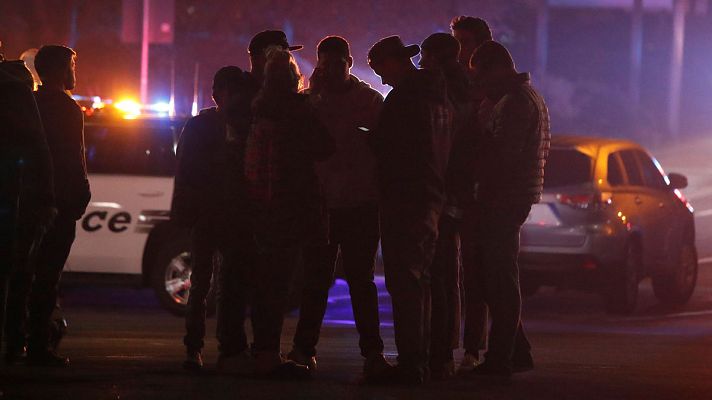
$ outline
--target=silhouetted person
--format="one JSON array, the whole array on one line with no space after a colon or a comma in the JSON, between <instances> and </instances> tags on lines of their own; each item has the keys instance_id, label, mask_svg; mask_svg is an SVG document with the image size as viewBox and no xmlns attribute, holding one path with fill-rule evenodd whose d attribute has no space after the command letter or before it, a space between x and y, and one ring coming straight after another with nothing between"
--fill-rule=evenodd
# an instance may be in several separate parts
<instances>
[{"instance_id":1,"label":"silhouetted person","mask_svg":"<svg viewBox=\"0 0 712 400\"><path fill-rule=\"evenodd\" d=\"M469 121L472 110L469 79L464 69L458 62L460 44L452 35L445 33L435 33L426 38L421 45L421 67L441 76L445 81L448 97L455 110L455 133L445 177L446 203L439 222L439 236L431 269L432 289L431 353L430 362L431 376L434 380L447 378L453 376L455 372L453 350L459 347L461 310L460 303L460 242L459 231L463 213L464 204L471 201L473 190L472 180L467 177L472 174L469 164L474 156L473 133Z\"/></svg>"},{"instance_id":2,"label":"silhouetted person","mask_svg":"<svg viewBox=\"0 0 712 400\"><path fill-rule=\"evenodd\" d=\"M308 367L291 361L285 362L281 356L280 341L284 316L295 269L303 247L325 245L327 240L327 226L325 205L314 163L327 159L333 152L334 144L309 102L308 96L299 93L301 76L293 56L284 47L272 46L267 49L263 86L253 104L253 124L247 143L245 158L245 169L253 211L258 263L254 275L254 295L251 314L254 336L255 371L257 375L278 378L306 378L310 374Z\"/></svg>"},{"instance_id":3,"label":"silhouetted person","mask_svg":"<svg viewBox=\"0 0 712 400\"><path fill-rule=\"evenodd\" d=\"M35 67L42 82L35 96L53 163L56 205L58 212L53 225L44 236L38 249L33 271L19 274L11 282L7 309L13 309L13 320L8 310L7 340L15 348L20 348L24 340L23 319L25 306L29 305L27 349L28 353L28 363L39 366L69 366L69 358L57 355L50 347L50 317L56 305L58 288L62 271L75 237L75 223L84 213L91 196L87 177L83 128L83 114L79 106L68 93L76 84L75 69L76 53L68 47L52 45L41 47L35 59Z\"/></svg>"},{"instance_id":4,"label":"silhouetted person","mask_svg":"<svg viewBox=\"0 0 712 400\"><path fill-rule=\"evenodd\" d=\"M217 329L220 346L220 356L218 362L218 370L223 373L243 375L254 373L254 360L247 346L247 340L244 326L246 311L250 298L246 293L247 288L251 292L254 285L252 276L245 276L245 270L240 267L240 258L249 257L256 251L254 241L242 243L240 247L243 253L242 257L237 253L231 253L226 255L234 254L235 263L229 263L225 260L219 274L217 295L218 317ZM289 46L285 32L268 30L256 34L251 40L248 47L251 71L249 73L250 90L254 93L260 90L264 79L264 70L267 58L265 52L270 47L275 47L287 50L298 50L303 46ZM227 126L235 135L232 147L235 161L242 164L232 180L238 181L244 180L244 150L238 150L244 144L241 137L240 128L246 121L249 126L252 117L250 109L250 115L239 117L235 120L231 117L231 123ZM230 207L233 212L238 213L245 212L237 207ZM234 195L241 196L234 192L239 186L232 185ZM243 225L251 227L251 222ZM241 214L234 217L241 218ZM235 113L229 112L231 116Z\"/></svg>"},{"instance_id":5,"label":"silhouetted person","mask_svg":"<svg viewBox=\"0 0 712 400\"><path fill-rule=\"evenodd\" d=\"M368 131L374 130L384 98L379 93L350 73L353 63L348 42L341 37L331 36L322 40L317 47L317 65L311 78L310 96L320 119L335 140L336 152L327 160L318 164L318 174L324 186L329 214L329 245L306 248L304 254L304 290L300 310L300 317L294 339L294 348L288 357L295 361L316 368L316 347L327 303L329 289L333 285L335 264L340 250L344 271L349 287L362 356L366 358L363 369L366 378L388 367L383 354L383 346L379 326L378 294L374 279L374 261L380 237L378 214L378 192L375 173L375 158L367 143Z\"/></svg>"},{"instance_id":6,"label":"silhouetted person","mask_svg":"<svg viewBox=\"0 0 712 400\"><path fill-rule=\"evenodd\" d=\"M474 52L482 43L493 39L492 33L489 26L484 19L468 16L459 16L452 19L450 26L452 34L459 42L461 47L460 53L458 57L460 64L465 68L469 68L471 58Z\"/></svg>"},{"instance_id":7,"label":"silhouetted person","mask_svg":"<svg viewBox=\"0 0 712 400\"><path fill-rule=\"evenodd\" d=\"M419 53L419 45L405 46L399 37L393 36L378 41L368 52L369 66L382 78L382 82L393 87L386 99L372 142L376 156L380 195L381 227L386 286L392 298L396 346L398 350L398 365L384 381L396 383L419 384L427 380L430 338L430 268L438 232L438 221L445 201L444 178L454 121L454 112L447 98L444 82L431 72L417 69L410 59Z\"/></svg>"},{"instance_id":8,"label":"silhouetted person","mask_svg":"<svg viewBox=\"0 0 712 400\"><path fill-rule=\"evenodd\" d=\"M492 320L489 343L484 363L474 369L474 374L508 376L512 373L533 368L530 345L522 329L518 262L520 229L528 216L532 205L540 201L543 188L544 170L550 140L548 111L543 99L531 86L529 74L517 72L510 54L501 44L489 40L478 48L472 58L473 77L483 83L488 97L484 100L492 103L492 110L482 121L482 136L478 144L477 165L477 204L473 214L474 222L467 227L474 230L466 235L473 242L463 244L463 252L472 250L475 269L474 279L466 279L467 296L480 296L489 307Z\"/></svg>"},{"instance_id":9,"label":"silhouetted person","mask_svg":"<svg viewBox=\"0 0 712 400\"><path fill-rule=\"evenodd\" d=\"M467 130L459 137L465 141L456 147L469 149L457 156L456 167L457 171L450 175L457 178L458 186L463 189L468 188L470 193L460 193L460 198L473 197L475 165L471 163L475 158L466 154L475 146L480 134L480 126L476 117L481 113L486 114L491 106L489 102L483 102L486 95L482 81L470 81L469 88L472 107L469 114L469 120L466 124ZM466 373L470 371L481 362L480 351L485 350L487 341L488 321L488 313L487 306L481 300L481 296L468 296L465 289L463 305L465 309L464 320L463 345L465 349L465 353L458 369L458 373ZM469 64L470 59L475 50L484 42L492 39L492 31L485 20L469 16L454 17L451 23L451 31L454 37L460 42L461 48L459 59L460 65L471 75ZM463 251L461 277L467 278L474 270L471 251ZM465 216L471 212L472 201L459 204L465 215L461 224L477 223L478 222ZM461 227L470 231L472 227ZM470 158L470 164L466 163Z\"/></svg>"},{"instance_id":10,"label":"silhouetted person","mask_svg":"<svg viewBox=\"0 0 712 400\"><path fill-rule=\"evenodd\" d=\"M201 352L204 345L207 299L212 280L219 281L213 264L216 256L232 265L224 267L245 271L249 266L249 257L232 254L249 247L249 231L246 217L239 218L240 212L245 213L246 207L245 185L232 170L241 169L242 162L237 154L244 151L244 144L249 126L249 105L253 95L248 75L237 66L222 67L215 75L213 82L213 96L216 106L202 111L188 121L183 129L177 149L177 167L172 207L172 221L191 230L191 286L186 315L186 334L184 338L187 354L184 368L191 370L201 369L203 364ZM235 350L235 354L244 352L247 348L247 340L244 330L237 328L236 334L241 345ZM247 293L244 278L232 296L245 304ZM244 307L233 308L234 304L219 306L220 312L244 312ZM245 121L241 129L230 120L241 116ZM237 187L237 196L229 196L228 185ZM231 344L221 344L222 356ZM229 136L233 127L237 127L234 139ZM232 146L238 147L234 153L230 151ZM241 185L243 196L239 195Z\"/></svg>"},{"instance_id":11,"label":"silhouetted person","mask_svg":"<svg viewBox=\"0 0 712 400\"><path fill-rule=\"evenodd\" d=\"M5 311L9 277L11 273L18 275L30 267L29 262L36 253L37 242L51 225L57 212L54 206L54 192L52 175L52 162L44 134L40 117L32 91L33 83L32 75L22 61L5 61L0 54L0 118L2 122L0 138L0 344L4 329ZM6 365L12 365L24 356L25 337L9 342L5 356ZM13 312L26 312L22 310L11 310L9 321L16 321L21 318L12 316ZM14 327L9 331L16 331L18 327Z\"/></svg>"}]
</instances>

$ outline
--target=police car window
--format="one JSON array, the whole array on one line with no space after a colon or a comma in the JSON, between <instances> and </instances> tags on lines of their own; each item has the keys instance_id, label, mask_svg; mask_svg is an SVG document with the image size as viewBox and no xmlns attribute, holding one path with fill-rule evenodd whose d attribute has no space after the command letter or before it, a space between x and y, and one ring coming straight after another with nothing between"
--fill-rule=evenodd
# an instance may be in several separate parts
<instances>
[{"instance_id":1,"label":"police car window","mask_svg":"<svg viewBox=\"0 0 712 400\"><path fill-rule=\"evenodd\" d=\"M658 189L664 189L668 187L668 185L664 178L664 174L658 163L645 153L638 150L636 153L640 162L644 180L646 186Z\"/></svg>"},{"instance_id":2,"label":"police car window","mask_svg":"<svg viewBox=\"0 0 712 400\"><path fill-rule=\"evenodd\" d=\"M561 187L589 183L592 178L592 168L593 160L585 154L573 149L559 149L553 148L550 152L545 168L544 181L545 188Z\"/></svg>"},{"instance_id":3,"label":"police car window","mask_svg":"<svg viewBox=\"0 0 712 400\"><path fill-rule=\"evenodd\" d=\"M624 180L618 155L618 153L613 153L608 156L608 165L607 180L611 186L619 186L624 184Z\"/></svg>"},{"instance_id":4,"label":"police car window","mask_svg":"<svg viewBox=\"0 0 712 400\"><path fill-rule=\"evenodd\" d=\"M175 161L173 131L169 128L148 128L137 126L107 126L96 125L85 127L85 137L88 172L98 174L153 176L170 176L174 175Z\"/></svg>"},{"instance_id":5,"label":"police car window","mask_svg":"<svg viewBox=\"0 0 712 400\"><path fill-rule=\"evenodd\" d=\"M638 165L634 151L627 150L619 153L623 162L628 178L628 183L633 186L643 186L643 181L642 174Z\"/></svg>"}]
</instances>

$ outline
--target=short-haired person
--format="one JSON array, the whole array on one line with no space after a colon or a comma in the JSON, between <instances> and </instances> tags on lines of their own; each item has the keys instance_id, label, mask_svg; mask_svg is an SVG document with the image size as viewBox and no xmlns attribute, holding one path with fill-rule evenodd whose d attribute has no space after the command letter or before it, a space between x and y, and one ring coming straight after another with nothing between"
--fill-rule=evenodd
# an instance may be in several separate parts
<instances>
[{"instance_id":1,"label":"short-haired person","mask_svg":"<svg viewBox=\"0 0 712 400\"><path fill-rule=\"evenodd\" d=\"M320 41L317 47L317 65L312 75L309 93L319 118L335 141L336 151L332 156L317 165L317 171L324 187L329 217L329 245L306 248L304 252L304 288L299 321L294 338L294 347L288 358L311 367L316 368L316 348L327 304L328 293L333 281L337 256L340 250L345 275L349 288L356 325L360 337L359 346L365 361L363 371L367 380L389 366L383 355L384 347L379 328L378 294L374 279L374 261L380 237L378 214L378 193L375 170L375 158L367 143L368 132L374 130L384 98L366 83L349 73L353 63L348 42L343 37L329 36Z\"/></svg>"},{"instance_id":2,"label":"short-haired person","mask_svg":"<svg viewBox=\"0 0 712 400\"><path fill-rule=\"evenodd\" d=\"M27 348L28 363L32 365L61 367L69 365L69 358L57 355L50 347L50 319L56 304L59 284L62 271L75 238L75 223L84 213L91 196L87 176L83 127L83 114L79 106L68 93L76 84L75 66L76 52L65 46L49 45L41 47L35 58L35 67L42 82L35 96L53 163L56 205L58 212L53 225L46 233L37 252L34 271L18 275L10 284L8 304L8 318L12 309L17 318L7 322L7 340L15 350L25 344L25 334L22 328L23 310L29 305Z\"/></svg>"},{"instance_id":3,"label":"short-haired person","mask_svg":"<svg viewBox=\"0 0 712 400\"><path fill-rule=\"evenodd\" d=\"M204 345L207 298L211 285L211 280L222 286L223 280L218 279L213 263L216 253L220 254L224 267L221 271L233 269L245 276L249 263L249 231L243 228L249 225L237 218L237 211L246 209L246 195L228 197L228 186L242 186L240 190L245 191L244 181L236 180L231 171L241 167L241 160L229 151L234 144L238 153L243 151L249 125L244 123L242 129L235 129L234 118L241 116L249 121L250 103L253 95L249 76L236 66L226 66L217 71L213 79L212 94L216 107L205 109L187 122L181 134L177 149L177 168L171 213L172 221L191 230L191 254L192 264L190 296L187 304L185 345L187 353L184 368L198 371L203 365L201 353ZM224 324L219 324L223 331L218 334L220 345L220 364L222 368L229 357L243 358L248 346L244 326L244 306L247 301L247 283L244 278L237 280L228 297L224 290L218 292L218 302L230 299L230 305L220 304L218 308L220 322L226 312L240 314L234 317L239 323L232 327L234 337L226 338ZM228 133L235 131L236 140L230 140Z\"/></svg>"},{"instance_id":4,"label":"short-haired person","mask_svg":"<svg viewBox=\"0 0 712 400\"><path fill-rule=\"evenodd\" d=\"M327 159L334 152L334 144L326 129L319 120L306 95L299 93L302 78L293 56L284 47L272 46L265 50L266 59L262 88L253 102L253 123L246 145L245 170L254 223L254 238L257 249L257 267L254 274L254 294L251 314L254 336L255 371L258 376L277 378L306 378L311 374L307 366L282 359L280 343L284 315L296 265L304 247L319 246L327 244L327 224L324 200L314 163Z\"/></svg>"},{"instance_id":5,"label":"short-haired person","mask_svg":"<svg viewBox=\"0 0 712 400\"><path fill-rule=\"evenodd\" d=\"M446 33L435 33L426 38L421 45L421 67L441 76L447 88L448 97L455 110L455 132L445 177L446 202L439 223L439 234L431 271L432 304L430 370L432 380L446 379L454 375L455 369L453 350L459 347L461 311L460 294L460 238L459 231L465 205L472 201L473 192L471 160L474 156L474 137L476 132L469 123L473 109L469 79L464 68L457 62L461 44L451 35Z\"/></svg>"},{"instance_id":6,"label":"short-haired person","mask_svg":"<svg viewBox=\"0 0 712 400\"><path fill-rule=\"evenodd\" d=\"M481 120L482 129L476 158L478 187L476 204L471 214L464 217L474 219L463 231L463 259L471 258L474 271L465 277L467 296L480 296L490 309L492 323L485 362L474 368L473 373L479 375L509 376L513 373L533 369L530 345L522 328L518 260L520 231L534 203L540 202L544 180L544 168L548 154L550 139L548 110L543 99L531 85L528 73L517 73L513 59L505 47L495 41L487 41L477 49L472 58L473 77L484 85L488 102L492 103L492 111Z\"/></svg>"},{"instance_id":7,"label":"short-haired person","mask_svg":"<svg viewBox=\"0 0 712 400\"><path fill-rule=\"evenodd\" d=\"M419 45L405 46L399 36L391 36L376 42L368 53L369 65L385 84L394 87L385 100L376 130L372 134L372 144L376 156L380 195L381 228L386 286L392 298L396 347L398 351L398 364L385 380L390 383L421 384L428 379L430 312L430 268L438 232L438 223L445 199L444 180L454 122L454 111L448 100L445 85L432 72L418 69L410 59L419 53Z\"/></svg>"},{"instance_id":8,"label":"short-haired person","mask_svg":"<svg viewBox=\"0 0 712 400\"><path fill-rule=\"evenodd\" d=\"M492 33L490 28L486 21L480 18L469 16L457 16L452 19L450 26L453 36L460 42L461 48L459 59L460 64L465 68L469 68L470 59L475 50L484 42L493 39Z\"/></svg>"}]
</instances>

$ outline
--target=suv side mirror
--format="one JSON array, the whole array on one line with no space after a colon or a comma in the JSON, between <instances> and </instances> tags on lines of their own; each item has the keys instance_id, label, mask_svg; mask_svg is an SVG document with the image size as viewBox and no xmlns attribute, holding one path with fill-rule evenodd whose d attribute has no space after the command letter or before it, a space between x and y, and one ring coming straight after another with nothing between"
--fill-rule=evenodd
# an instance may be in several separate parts
<instances>
[{"instance_id":1,"label":"suv side mirror","mask_svg":"<svg viewBox=\"0 0 712 400\"><path fill-rule=\"evenodd\" d=\"M670 187L673 189L683 189L687 187L688 185L688 180L686 176L676 173L671 173L667 175L670 182Z\"/></svg>"}]
</instances>

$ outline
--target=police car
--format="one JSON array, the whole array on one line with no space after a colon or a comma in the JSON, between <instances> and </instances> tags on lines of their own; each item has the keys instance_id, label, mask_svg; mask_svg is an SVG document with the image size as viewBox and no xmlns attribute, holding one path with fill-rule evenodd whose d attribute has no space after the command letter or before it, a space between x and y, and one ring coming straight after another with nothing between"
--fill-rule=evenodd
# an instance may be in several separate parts
<instances>
[{"instance_id":1,"label":"police car","mask_svg":"<svg viewBox=\"0 0 712 400\"><path fill-rule=\"evenodd\" d=\"M130 280L153 288L161 302L169 311L179 314L184 311L190 288L190 260L188 232L175 226L169 219L176 159L175 149L185 118L171 118L164 112L143 116L142 106L132 102L119 102L104 110L100 99L94 99L93 105L82 106L87 115L85 119L85 139L87 162L92 198L85 214L78 223L76 239L65 268L69 279Z\"/></svg>"}]
</instances>

